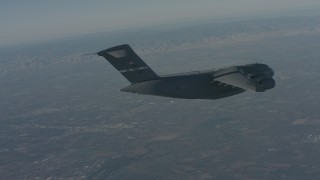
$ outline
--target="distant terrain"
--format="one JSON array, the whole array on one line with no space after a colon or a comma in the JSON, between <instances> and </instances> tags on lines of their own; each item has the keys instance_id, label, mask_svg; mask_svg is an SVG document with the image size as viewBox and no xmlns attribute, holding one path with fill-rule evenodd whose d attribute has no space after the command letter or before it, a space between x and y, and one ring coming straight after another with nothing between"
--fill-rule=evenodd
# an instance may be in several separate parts
<instances>
[{"instance_id":1,"label":"distant terrain","mask_svg":"<svg viewBox=\"0 0 320 180\"><path fill-rule=\"evenodd\" d=\"M250 179L317 180L320 176L320 96L320 73L320 16L293 16L253 19L223 22L205 21L192 24L139 28L114 32L99 33L25 46L5 48L0 49L0 173L2 179L157 179L233 179L237 180ZM129 84L107 61L94 55L82 56L87 53L92 53L123 43L131 45L137 52L158 74L162 74L218 68L235 64L266 63L275 69L276 88L264 93L256 93L248 92L221 100L183 100L123 93L118 90Z\"/></svg>"}]
</instances>

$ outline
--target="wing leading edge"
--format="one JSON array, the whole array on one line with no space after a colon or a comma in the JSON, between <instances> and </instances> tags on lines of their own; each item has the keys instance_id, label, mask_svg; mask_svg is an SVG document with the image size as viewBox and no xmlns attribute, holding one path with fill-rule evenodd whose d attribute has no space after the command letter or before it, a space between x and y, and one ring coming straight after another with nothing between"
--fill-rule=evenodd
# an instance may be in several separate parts
<instances>
[{"instance_id":1,"label":"wing leading edge","mask_svg":"<svg viewBox=\"0 0 320 180\"><path fill-rule=\"evenodd\" d=\"M264 92L264 91L272 88L275 87L275 82L273 78L274 72L271 68L263 64L249 64L251 65L237 66L236 66L225 69L218 71L214 74L214 80L212 81L217 81L226 84L246 90L249 90L257 92ZM254 68L251 67L254 66Z\"/></svg>"},{"instance_id":2,"label":"wing leading edge","mask_svg":"<svg viewBox=\"0 0 320 180\"><path fill-rule=\"evenodd\" d=\"M256 91L256 85L253 81L249 79L239 71L235 71L235 72L227 74L228 75L218 76L214 78L214 81L218 81L218 82L226 84L239 88L246 90L249 90Z\"/></svg>"}]
</instances>

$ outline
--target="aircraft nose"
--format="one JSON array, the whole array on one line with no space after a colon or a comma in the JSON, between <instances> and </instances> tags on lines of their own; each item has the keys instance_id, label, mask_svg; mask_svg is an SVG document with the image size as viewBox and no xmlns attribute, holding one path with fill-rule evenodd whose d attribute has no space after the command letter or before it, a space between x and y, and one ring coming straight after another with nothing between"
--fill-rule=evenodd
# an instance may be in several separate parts
<instances>
[{"instance_id":1,"label":"aircraft nose","mask_svg":"<svg viewBox=\"0 0 320 180\"><path fill-rule=\"evenodd\" d=\"M270 78L266 79L265 79L258 81L257 92L263 92L269 89L270 89L274 88L276 84L274 79Z\"/></svg>"},{"instance_id":2,"label":"aircraft nose","mask_svg":"<svg viewBox=\"0 0 320 180\"><path fill-rule=\"evenodd\" d=\"M273 69L269 67L269 73L272 78L274 75L274 70Z\"/></svg>"},{"instance_id":3,"label":"aircraft nose","mask_svg":"<svg viewBox=\"0 0 320 180\"><path fill-rule=\"evenodd\" d=\"M267 89L271 89L275 87L275 80L271 78L270 79L266 79L259 81L259 85L263 87L267 90Z\"/></svg>"}]
</instances>

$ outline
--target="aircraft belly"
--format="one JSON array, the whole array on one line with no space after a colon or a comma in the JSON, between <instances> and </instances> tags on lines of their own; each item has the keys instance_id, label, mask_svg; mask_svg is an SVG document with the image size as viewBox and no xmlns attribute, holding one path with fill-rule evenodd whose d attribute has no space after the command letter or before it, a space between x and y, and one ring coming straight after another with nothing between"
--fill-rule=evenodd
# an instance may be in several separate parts
<instances>
[{"instance_id":1,"label":"aircraft belly","mask_svg":"<svg viewBox=\"0 0 320 180\"><path fill-rule=\"evenodd\" d=\"M122 91L129 92L141 94L153 95L171 97L177 98L192 99L217 99L241 93L243 90L236 89L229 87L224 86L220 86L216 84L210 84L210 78L207 76L200 76L202 77L167 78L144 82L131 85L120 90Z\"/></svg>"},{"instance_id":2,"label":"aircraft belly","mask_svg":"<svg viewBox=\"0 0 320 180\"><path fill-rule=\"evenodd\" d=\"M131 85L125 88L121 89L121 91L131 92L141 94L145 94L162 96L182 98L191 99L200 98L204 98L204 92L206 88L210 81L206 78L196 78L190 77L188 78L167 78L156 80L139 83Z\"/></svg>"}]
</instances>

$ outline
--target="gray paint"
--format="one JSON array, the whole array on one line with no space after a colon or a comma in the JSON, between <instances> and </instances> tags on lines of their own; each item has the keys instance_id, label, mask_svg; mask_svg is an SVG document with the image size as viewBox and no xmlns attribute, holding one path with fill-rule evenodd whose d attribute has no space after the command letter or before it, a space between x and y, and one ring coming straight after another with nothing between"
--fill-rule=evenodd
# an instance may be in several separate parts
<instances>
[{"instance_id":1,"label":"gray paint","mask_svg":"<svg viewBox=\"0 0 320 180\"><path fill-rule=\"evenodd\" d=\"M243 92L247 90L258 92L262 92L275 87L275 82L273 78L274 72L270 67L264 64L251 64L240 66L233 66L217 70L192 72L176 75L170 75L158 76L150 67L146 65L140 57L133 51L129 45L120 45L96 53L106 59L132 84L122 89L120 91L142 94L188 99L217 99L232 96Z\"/></svg>"}]
</instances>

